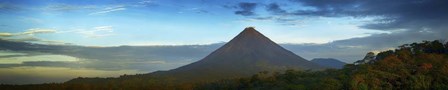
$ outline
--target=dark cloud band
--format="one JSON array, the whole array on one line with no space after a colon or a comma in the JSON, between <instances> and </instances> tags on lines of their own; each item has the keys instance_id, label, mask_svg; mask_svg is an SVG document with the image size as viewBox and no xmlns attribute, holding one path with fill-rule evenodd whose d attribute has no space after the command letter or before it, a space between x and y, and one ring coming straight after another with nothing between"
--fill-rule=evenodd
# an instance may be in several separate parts
<instances>
[{"instance_id":1,"label":"dark cloud band","mask_svg":"<svg viewBox=\"0 0 448 90\"><path fill-rule=\"evenodd\" d=\"M240 10L233 12L238 15L249 16L255 15L255 11L254 13L253 9L254 11L257 6L257 3L242 2L238 4L238 9L240 9Z\"/></svg>"}]
</instances>

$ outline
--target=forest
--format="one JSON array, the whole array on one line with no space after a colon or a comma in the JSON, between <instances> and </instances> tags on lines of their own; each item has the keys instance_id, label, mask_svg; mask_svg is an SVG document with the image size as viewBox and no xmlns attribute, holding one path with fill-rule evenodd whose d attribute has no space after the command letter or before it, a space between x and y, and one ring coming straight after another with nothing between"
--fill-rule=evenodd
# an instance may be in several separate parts
<instances>
[{"instance_id":1,"label":"forest","mask_svg":"<svg viewBox=\"0 0 448 90\"><path fill-rule=\"evenodd\" d=\"M303 71L289 70L282 72L261 72L250 77L246 77L235 79L229 79L216 81L198 82L181 82L169 77L156 77L149 74L129 75L123 75L117 78L77 78L64 83L54 83L27 85L0 85L1 90L19 89L40 90L52 90L56 89L75 90L128 89L132 89L171 90L175 89L196 90L257 90L339 90L343 89L360 90L398 89L409 90L423 90L427 89L436 90L448 89L448 42L437 40L400 45L397 49L393 50L384 51L377 54L375 59L363 64L350 64L346 65L341 69L329 69L321 71L315 71L307 70Z\"/></svg>"},{"instance_id":2,"label":"forest","mask_svg":"<svg viewBox=\"0 0 448 90\"><path fill-rule=\"evenodd\" d=\"M216 82L204 84L197 87L197 89L221 89L225 90L232 89L246 89L253 90L251 89L276 90L280 89L283 90L301 90L305 89L314 90L339 90L343 89L348 90L381 90L385 89L388 90L392 89L413 90L425 90L429 89L434 90L442 90L448 88L448 43L443 44L440 40L433 41L424 41L420 43L405 44L398 47L398 49L379 52L374 60L364 64L355 65L351 64L346 65L343 69L338 70L328 69L324 71L299 71L289 70L281 74L277 73L271 73L263 72L249 78L245 78L233 80L224 80Z\"/></svg>"}]
</instances>

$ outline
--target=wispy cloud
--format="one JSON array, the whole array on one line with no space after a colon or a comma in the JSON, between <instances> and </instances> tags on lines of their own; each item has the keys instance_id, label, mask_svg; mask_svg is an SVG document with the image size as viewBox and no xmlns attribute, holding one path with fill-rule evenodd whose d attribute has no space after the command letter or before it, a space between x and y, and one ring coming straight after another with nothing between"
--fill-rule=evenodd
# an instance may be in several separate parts
<instances>
[{"instance_id":1,"label":"wispy cloud","mask_svg":"<svg viewBox=\"0 0 448 90\"><path fill-rule=\"evenodd\" d=\"M114 30L112 26L99 26L95 27L91 28L93 29L85 30L80 30L76 31L76 32L84 35L85 37L90 38L99 38L113 35Z\"/></svg>"},{"instance_id":2,"label":"wispy cloud","mask_svg":"<svg viewBox=\"0 0 448 90\"><path fill-rule=\"evenodd\" d=\"M34 35L37 34L54 33L55 33L58 31L53 29L39 28L30 28L32 29L28 29L27 31L15 33L1 32L0 33L0 39L8 40L10 41L27 42L43 43L46 44L65 44L65 43L61 41L49 40L39 38Z\"/></svg>"},{"instance_id":3,"label":"wispy cloud","mask_svg":"<svg viewBox=\"0 0 448 90\"><path fill-rule=\"evenodd\" d=\"M82 10L91 9L95 9L98 7L91 5L77 5L65 4L61 4L57 3L59 4L51 4L42 8L44 9L42 10L47 11L71 11Z\"/></svg>"},{"instance_id":4,"label":"wispy cloud","mask_svg":"<svg viewBox=\"0 0 448 90\"><path fill-rule=\"evenodd\" d=\"M99 11L88 14L91 15L96 15L108 13L113 12L119 11L126 10L125 6L123 5L117 5L115 6L107 7Z\"/></svg>"},{"instance_id":5,"label":"wispy cloud","mask_svg":"<svg viewBox=\"0 0 448 90\"><path fill-rule=\"evenodd\" d=\"M115 35L113 32L114 32L114 30L113 26L96 26L98 27L84 28L80 28L69 30L59 31L55 33L76 33L81 35L86 38L99 38Z\"/></svg>"},{"instance_id":6,"label":"wispy cloud","mask_svg":"<svg viewBox=\"0 0 448 90\"><path fill-rule=\"evenodd\" d=\"M191 8L186 10L189 11L197 13L208 13L210 12L202 8Z\"/></svg>"},{"instance_id":7,"label":"wispy cloud","mask_svg":"<svg viewBox=\"0 0 448 90\"><path fill-rule=\"evenodd\" d=\"M10 37L14 35L11 33L0 33L0 37Z\"/></svg>"},{"instance_id":8,"label":"wispy cloud","mask_svg":"<svg viewBox=\"0 0 448 90\"><path fill-rule=\"evenodd\" d=\"M31 28L24 32L15 33L1 32L0 33L0 37L10 37L15 36L28 35L33 36L35 34L52 33L54 33L58 30L51 29L39 28Z\"/></svg>"},{"instance_id":9,"label":"wispy cloud","mask_svg":"<svg viewBox=\"0 0 448 90\"><path fill-rule=\"evenodd\" d=\"M144 0L137 3L142 4L150 4L155 2L152 0Z\"/></svg>"},{"instance_id":10,"label":"wispy cloud","mask_svg":"<svg viewBox=\"0 0 448 90\"><path fill-rule=\"evenodd\" d=\"M28 35L32 35L42 33L54 33L57 31L53 29L49 29L37 28L33 28L31 29L27 29L29 30L19 34Z\"/></svg>"},{"instance_id":11,"label":"wispy cloud","mask_svg":"<svg viewBox=\"0 0 448 90\"><path fill-rule=\"evenodd\" d=\"M39 18L29 17L24 17L20 19L22 20L21 21L24 23L28 23L39 24L45 24L45 20Z\"/></svg>"},{"instance_id":12,"label":"wispy cloud","mask_svg":"<svg viewBox=\"0 0 448 90\"><path fill-rule=\"evenodd\" d=\"M94 27L95 30L100 31L112 31L113 30L112 26L97 26L99 27Z\"/></svg>"},{"instance_id":13,"label":"wispy cloud","mask_svg":"<svg viewBox=\"0 0 448 90\"><path fill-rule=\"evenodd\" d=\"M146 7L157 6L158 5L156 1L152 0L142 0L144 1L140 1L129 5L129 6L136 7Z\"/></svg>"}]
</instances>

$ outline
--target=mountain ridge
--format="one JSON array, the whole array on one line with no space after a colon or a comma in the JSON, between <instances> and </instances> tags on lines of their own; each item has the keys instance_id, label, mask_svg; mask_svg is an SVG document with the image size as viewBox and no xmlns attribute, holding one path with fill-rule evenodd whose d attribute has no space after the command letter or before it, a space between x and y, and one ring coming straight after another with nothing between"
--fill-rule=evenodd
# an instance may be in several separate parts
<instances>
[{"instance_id":1,"label":"mountain ridge","mask_svg":"<svg viewBox=\"0 0 448 90\"><path fill-rule=\"evenodd\" d=\"M338 69L342 69L347 63L341 61L337 59L331 58L315 58L310 61L318 64L319 64L319 65L331 68Z\"/></svg>"}]
</instances>

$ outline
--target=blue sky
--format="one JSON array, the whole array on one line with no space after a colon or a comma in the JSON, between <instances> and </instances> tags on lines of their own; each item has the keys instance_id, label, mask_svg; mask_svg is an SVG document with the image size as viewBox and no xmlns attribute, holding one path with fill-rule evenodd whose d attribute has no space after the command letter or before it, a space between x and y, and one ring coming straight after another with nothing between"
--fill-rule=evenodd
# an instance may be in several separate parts
<instances>
[{"instance_id":1,"label":"blue sky","mask_svg":"<svg viewBox=\"0 0 448 90\"><path fill-rule=\"evenodd\" d=\"M12 1L2 1L0 5L0 17L2 20L0 23L0 33L8 33L10 34L26 32L32 30L48 30L52 32L21 36L6 37L10 39L28 38L32 37L44 41L30 40L27 42L58 44L64 44L68 43L77 45L100 46L135 45L172 45L195 44L207 44L221 42L226 42L236 35L246 27L253 26L276 42L281 43L326 43L337 40L368 36L372 34L385 33L389 33L386 31L373 30L360 28L357 26L371 19L369 18L341 17L317 17L285 15L279 16L275 16L265 9L269 3L275 3L279 5L286 5L282 8L289 9L307 9L308 7L297 5L291 5L285 6L291 1L242 1L200 0L139 0L121 1L105 0L99 1L81 0L73 1L69 0L65 1L42 0L32 1L10 0ZM257 3L257 8L253 8L254 15L239 15L235 13L241 8L240 2Z\"/></svg>"}]
</instances>

